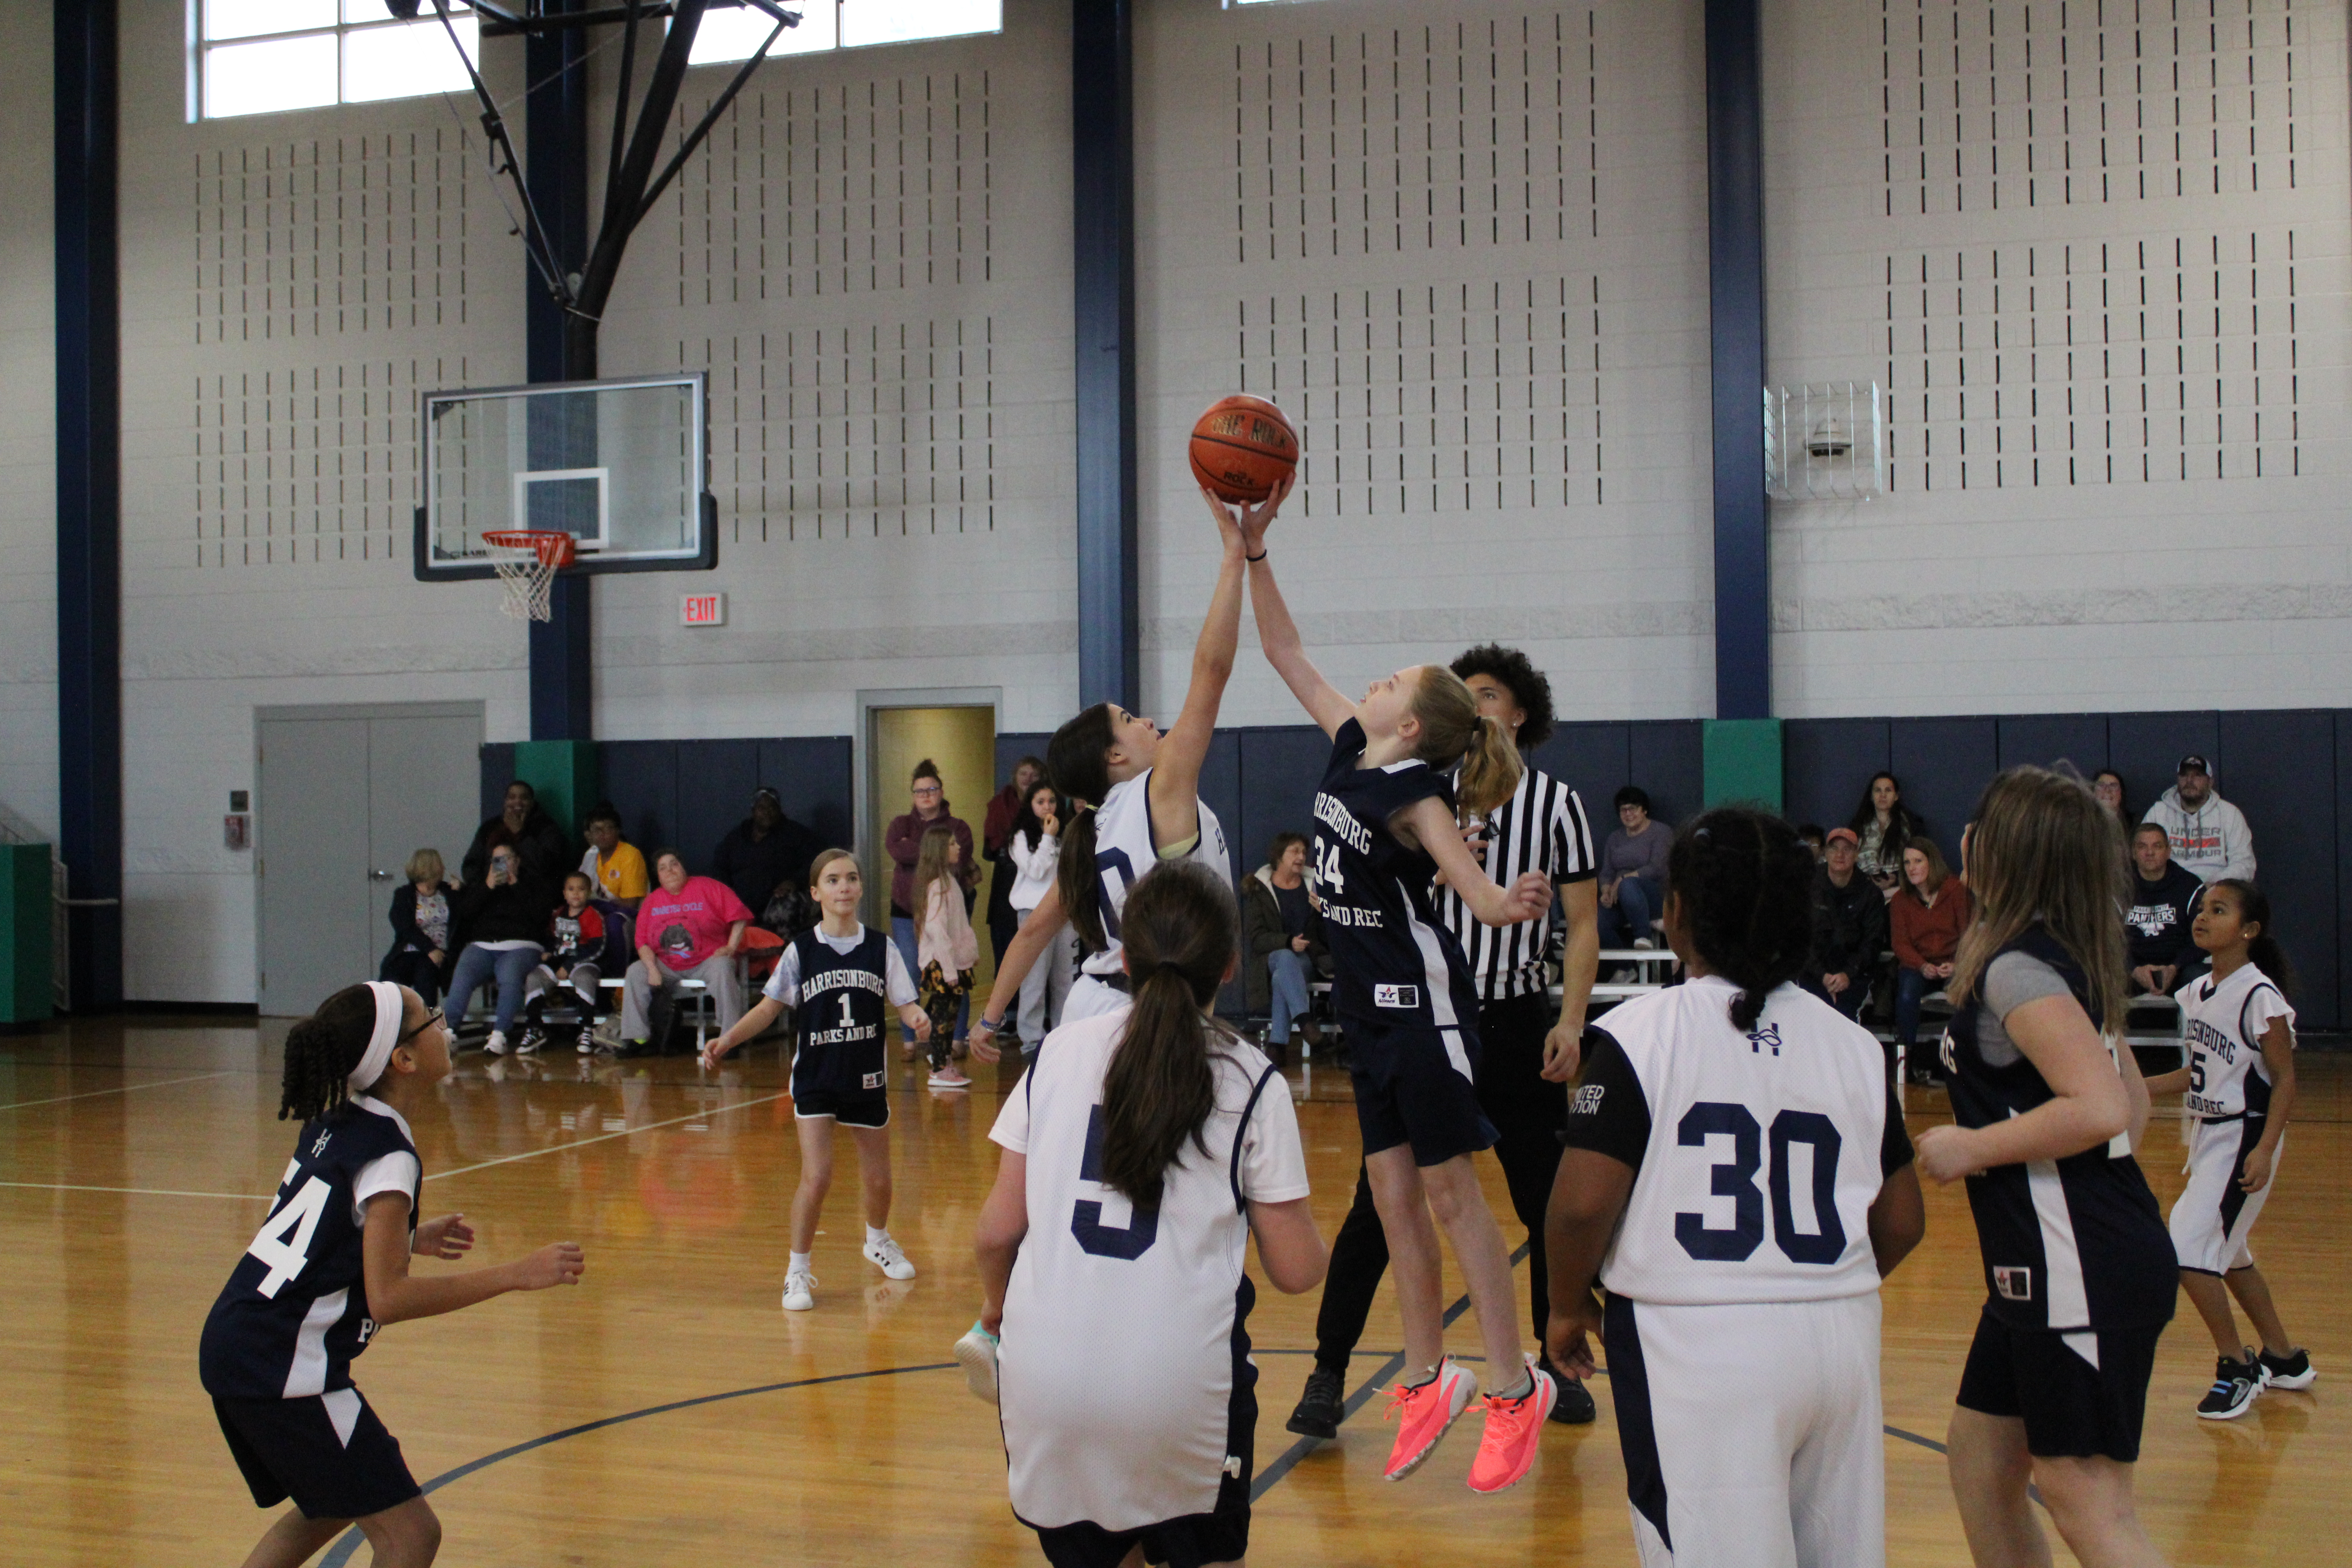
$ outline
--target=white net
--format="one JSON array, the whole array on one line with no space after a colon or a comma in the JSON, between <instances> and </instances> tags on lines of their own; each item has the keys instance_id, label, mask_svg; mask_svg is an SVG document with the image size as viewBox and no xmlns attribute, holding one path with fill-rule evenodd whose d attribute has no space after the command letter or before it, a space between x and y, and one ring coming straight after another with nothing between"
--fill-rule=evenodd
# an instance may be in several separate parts
<instances>
[{"instance_id":1,"label":"white net","mask_svg":"<svg viewBox=\"0 0 2352 1568\"><path fill-rule=\"evenodd\" d=\"M509 618L545 621L551 620L551 587L561 564L555 552L543 550L535 540L528 543L486 540L484 545L504 590L499 610Z\"/></svg>"}]
</instances>

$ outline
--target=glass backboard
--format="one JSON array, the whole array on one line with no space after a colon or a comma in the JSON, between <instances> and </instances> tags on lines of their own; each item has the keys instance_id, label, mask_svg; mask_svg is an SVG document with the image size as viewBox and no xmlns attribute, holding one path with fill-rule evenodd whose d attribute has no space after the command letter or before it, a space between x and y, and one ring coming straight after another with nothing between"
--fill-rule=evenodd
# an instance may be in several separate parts
<instances>
[{"instance_id":1,"label":"glass backboard","mask_svg":"<svg viewBox=\"0 0 2352 1568\"><path fill-rule=\"evenodd\" d=\"M494 571L483 535L512 530L562 531L577 540L574 571L707 570L716 565L715 502L708 493L705 378L683 375L426 393L422 398L422 505L417 509L415 570L422 580L487 577Z\"/></svg>"}]
</instances>

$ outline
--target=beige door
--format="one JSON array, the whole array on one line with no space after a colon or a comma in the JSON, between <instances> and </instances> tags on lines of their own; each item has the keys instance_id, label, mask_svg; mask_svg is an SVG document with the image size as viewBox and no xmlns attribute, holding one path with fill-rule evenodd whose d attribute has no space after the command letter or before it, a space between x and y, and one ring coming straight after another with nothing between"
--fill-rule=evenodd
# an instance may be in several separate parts
<instances>
[{"instance_id":1,"label":"beige door","mask_svg":"<svg viewBox=\"0 0 2352 1568\"><path fill-rule=\"evenodd\" d=\"M970 826L976 856L982 850L983 821L993 789L994 713L986 706L880 708L870 710L869 763L870 818L876 825L872 863L866 866L869 923L887 931L889 921L889 892L893 867L884 845L887 823L911 810L911 773L927 758L940 770L950 810ZM992 953L985 931L985 917L993 869L983 858L973 921L981 950L974 994L982 998L992 981Z\"/></svg>"}]
</instances>

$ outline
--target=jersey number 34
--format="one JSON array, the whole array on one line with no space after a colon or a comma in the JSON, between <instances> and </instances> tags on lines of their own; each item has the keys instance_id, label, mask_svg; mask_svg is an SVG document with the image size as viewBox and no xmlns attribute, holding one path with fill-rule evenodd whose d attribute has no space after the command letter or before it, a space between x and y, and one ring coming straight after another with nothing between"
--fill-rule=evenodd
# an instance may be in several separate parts
<instances>
[{"instance_id":1,"label":"jersey number 34","mask_svg":"<svg viewBox=\"0 0 2352 1568\"><path fill-rule=\"evenodd\" d=\"M1799 1264L1831 1265L1842 1258L1848 1240L1834 1203L1842 1137L1830 1119L1821 1113L1783 1109L1774 1119L1769 1131L1770 1169L1768 1176L1775 1243L1787 1258ZM1675 1238L1692 1258L1708 1261L1746 1261L1761 1244L1765 1232L1765 1194L1756 1180L1763 1165L1764 1131L1749 1109L1735 1102L1694 1102L1677 1125L1677 1142L1683 1147L1704 1147L1710 1136L1728 1135L1733 1158L1711 1164L1710 1194L1734 1199L1733 1222L1728 1227L1709 1226L1706 1214L1681 1211L1675 1215ZM1791 1150L1801 1143L1811 1151L1811 1198L1817 1232L1809 1235L1797 1228L1791 1198Z\"/></svg>"}]
</instances>

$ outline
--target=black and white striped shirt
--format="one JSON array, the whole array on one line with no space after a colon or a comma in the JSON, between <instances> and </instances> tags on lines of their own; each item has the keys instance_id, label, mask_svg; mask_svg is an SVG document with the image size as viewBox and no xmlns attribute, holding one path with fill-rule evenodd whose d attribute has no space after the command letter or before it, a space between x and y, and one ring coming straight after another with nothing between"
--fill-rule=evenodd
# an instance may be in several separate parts
<instances>
[{"instance_id":1,"label":"black and white striped shirt","mask_svg":"<svg viewBox=\"0 0 2352 1568\"><path fill-rule=\"evenodd\" d=\"M1583 805L1576 791L1532 767L1525 771L1512 798L1487 816L1486 864L1489 875L1504 887L1528 871L1539 872L1555 884L1592 879L1597 872L1592 840ZM1547 958L1554 922L1550 910L1530 921L1499 928L1483 925L1457 893L1442 888L1437 912L1463 947L1481 1002L1502 1001L1544 988L1549 981Z\"/></svg>"}]
</instances>

